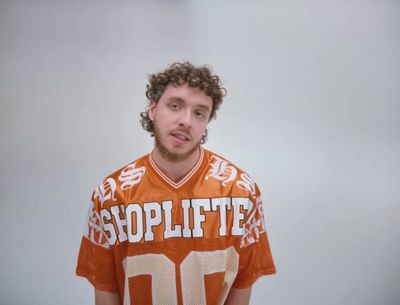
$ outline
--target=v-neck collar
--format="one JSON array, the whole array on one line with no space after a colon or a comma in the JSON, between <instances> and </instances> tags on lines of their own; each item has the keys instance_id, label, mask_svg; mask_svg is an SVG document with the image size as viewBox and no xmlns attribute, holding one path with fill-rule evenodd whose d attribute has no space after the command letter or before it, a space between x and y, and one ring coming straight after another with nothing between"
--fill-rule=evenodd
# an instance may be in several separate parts
<instances>
[{"instance_id":1,"label":"v-neck collar","mask_svg":"<svg viewBox=\"0 0 400 305\"><path fill-rule=\"evenodd\" d=\"M151 153L149 155L149 160L152 167L161 179L174 188L177 189L184 185L195 173L199 168L203 161L204 157L204 150L201 146L200 149L200 154L199 158L197 162L194 166L189 172L189 173L184 176L180 181L176 182L175 182L162 172L153 159Z\"/></svg>"}]
</instances>

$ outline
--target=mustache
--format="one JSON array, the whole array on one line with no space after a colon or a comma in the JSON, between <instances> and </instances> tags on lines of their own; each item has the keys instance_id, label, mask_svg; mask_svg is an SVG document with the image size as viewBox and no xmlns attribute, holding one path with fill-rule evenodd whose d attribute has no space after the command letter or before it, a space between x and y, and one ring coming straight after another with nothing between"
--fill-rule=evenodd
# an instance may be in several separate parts
<instances>
[{"instance_id":1,"label":"mustache","mask_svg":"<svg viewBox=\"0 0 400 305\"><path fill-rule=\"evenodd\" d=\"M190 137L191 137L191 133L190 128L183 127L179 127L179 128L173 130L172 133L177 132L183 133Z\"/></svg>"}]
</instances>

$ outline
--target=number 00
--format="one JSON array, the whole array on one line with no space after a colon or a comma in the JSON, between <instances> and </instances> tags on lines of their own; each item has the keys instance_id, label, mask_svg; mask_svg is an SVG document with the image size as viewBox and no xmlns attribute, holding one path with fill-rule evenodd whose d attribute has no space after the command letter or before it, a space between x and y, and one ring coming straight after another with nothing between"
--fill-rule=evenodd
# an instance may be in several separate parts
<instances>
[{"instance_id":1,"label":"number 00","mask_svg":"<svg viewBox=\"0 0 400 305\"><path fill-rule=\"evenodd\" d=\"M222 304L228 295L231 286L236 276L238 269L239 256L233 246L224 250L212 251L191 251L182 262L180 266L182 296L183 298L183 304L206 304L206 296L204 278L205 275L211 274L219 272L224 272L224 282L221 293L219 297L218 304ZM171 304L177 304L176 276L175 271L175 265L168 257L163 254L145 254L141 255L126 257L123 262L125 272L124 305L130 305L130 297L128 279L140 275L151 275L152 279L152 302L154 305Z\"/></svg>"}]
</instances>

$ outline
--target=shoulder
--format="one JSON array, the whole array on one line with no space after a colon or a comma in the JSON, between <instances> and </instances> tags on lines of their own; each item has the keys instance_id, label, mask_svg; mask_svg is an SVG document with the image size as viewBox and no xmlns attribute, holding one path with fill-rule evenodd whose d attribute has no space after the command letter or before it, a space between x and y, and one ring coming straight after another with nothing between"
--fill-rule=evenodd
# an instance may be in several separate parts
<instances>
[{"instance_id":1,"label":"shoulder","mask_svg":"<svg viewBox=\"0 0 400 305\"><path fill-rule=\"evenodd\" d=\"M204 149L206 158L207 158L209 163L215 165L215 164L229 166L234 168L239 172L245 172L245 171L235 164L226 158L216 153L206 149Z\"/></svg>"},{"instance_id":2,"label":"shoulder","mask_svg":"<svg viewBox=\"0 0 400 305\"><path fill-rule=\"evenodd\" d=\"M211 179L219 181L223 187L230 185L234 189L240 192L240 190L244 191L249 196L254 197L259 194L258 186L250 175L250 174L233 163L220 155L208 150L205 150L208 164L208 171L205 178L207 180Z\"/></svg>"},{"instance_id":3,"label":"shoulder","mask_svg":"<svg viewBox=\"0 0 400 305\"><path fill-rule=\"evenodd\" d=\"M117 197L121 196L121 192L128 190L141 182L146 172L148 165L148 154L147 154L129 163L118 169L104 178L95 188L92 195L92 201L99 201L102 207L107 200L115 201Z\"/></svg>"}]
</instances>

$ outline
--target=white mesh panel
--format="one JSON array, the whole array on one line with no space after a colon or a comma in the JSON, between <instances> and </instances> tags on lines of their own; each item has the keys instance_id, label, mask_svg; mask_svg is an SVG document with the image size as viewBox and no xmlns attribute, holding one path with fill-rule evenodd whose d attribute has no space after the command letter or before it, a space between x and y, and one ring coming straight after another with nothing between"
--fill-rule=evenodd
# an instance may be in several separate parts
<instances>
[{"instance_id":1,"label":"white mesh panel","mask_svg":"<svg viewBox=\"0 0 400 305\"><path fill-rule=\"evenodd\" d=\"M225 272L223 285L218 304L223 304L227 296L235 278L238 272L239 256L234 247L232 246L225 250L211 251L192 251L184 260L181 265L181 271L183 304L206 304L206 298L204 276L207 275L219 272Z\"/></svg>"},{"instance_id":2,"label":"white mesh panel","mask_svg":"<svg viewBox=\"0 0 400 305\"><path fill-rule=\"evenodd\" d=\"M140 275L151 275L152 279L152 301L154 305L177 304L175 273L174 263L162 254L146 254L128 257L123 262L125 272L124 305L130 305L129 278Z\"/></svg>"}]
</instances>

